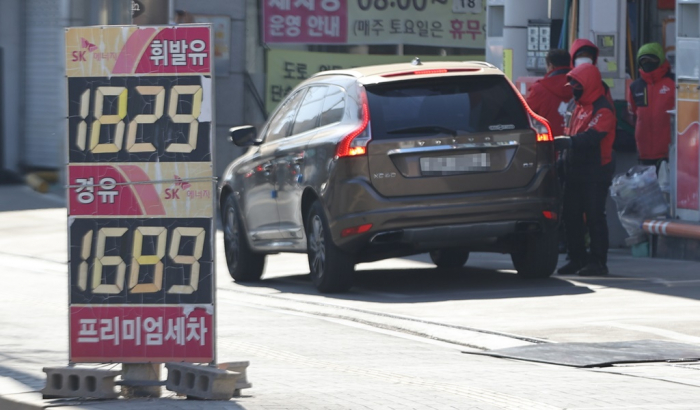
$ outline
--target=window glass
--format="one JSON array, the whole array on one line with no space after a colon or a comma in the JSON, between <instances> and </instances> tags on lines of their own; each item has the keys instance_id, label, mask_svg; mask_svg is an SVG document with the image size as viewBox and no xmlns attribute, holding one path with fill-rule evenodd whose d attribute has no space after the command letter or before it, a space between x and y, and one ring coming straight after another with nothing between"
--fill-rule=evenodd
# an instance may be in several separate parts
<instances>
[{"instance_id":1,"label":"window glass","mask_svg":"<svg viewBox=\"0 0 700 410\"><path fill-rule=\"evenodd\" d=\"M298 134L317 128L318 121L324 100L323 99L326 92L326 86L316 86L309 88L303 100L296 116L292 131L292 135Z\"/></svg>"},{"instance_id":2,"label":"window glass","mask_svg":"<svg viewBox=\"0 0 700 410\"><path fill-rule=\"evenodd\" d=\"M529 129L529 123L525 109L505 77L499 76L467 76L463 77L435 78L428 80L417 80L389 83L367 88L373 139L403 138L423 133L427 135L436 133L436 127L452 130L459 134L468 133L487 132L495 130L516 130Z\"/></svg>"},{"instance_id":3,"label":"window glass","mask_svg":"<svg viewBox=\"0 0 700 410\"><path fill-rule=\"evenodd\" d=\"M345 94L342 88L335 86L329 86L325 97L319 126L322 126L338 122L342 120L345 109L345 102L344 100Z\"/></svg>"},{"instance_id":4,"label":"window glass","mask_svg":"<svg viewBox=\"0 0 700 410\"><path fill-rule=\"evenodd\" d=\"M268 133L265 139L265 142L271 142L287 136L294 119L299 104L306 90L304 89L296 92L285 101L282 106L273 119L272 119L268 128Z\"/></svg>"}]
</instances>

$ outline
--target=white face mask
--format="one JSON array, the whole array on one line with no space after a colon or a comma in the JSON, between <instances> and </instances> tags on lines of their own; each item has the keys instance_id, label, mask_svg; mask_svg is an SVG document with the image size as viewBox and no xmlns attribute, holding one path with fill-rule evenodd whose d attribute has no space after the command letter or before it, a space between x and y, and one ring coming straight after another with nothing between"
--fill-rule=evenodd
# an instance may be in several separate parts
<instances>
[{"instance_id":1,"label":"white face mask","mask_svg":"<svg viewBox=\"0 0 700 410\"><path fill-rule=\"evenodd\" d=\"M580 58L576 58L574 62L574 66L576 67L582 64L593 64L593 60L591 58L587 57L578 57Z\"/></svg>"}]
</instances>

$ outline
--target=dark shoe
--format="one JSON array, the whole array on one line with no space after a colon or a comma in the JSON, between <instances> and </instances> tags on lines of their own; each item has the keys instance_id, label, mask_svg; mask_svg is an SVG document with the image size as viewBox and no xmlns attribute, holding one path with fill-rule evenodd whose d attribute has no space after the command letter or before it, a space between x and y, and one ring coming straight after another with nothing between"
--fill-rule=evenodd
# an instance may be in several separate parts
<instances>
[{"instance_id":1,"label":"dark shoe","mask_svg":"<svg viewBox=\"0 0 700 410\"><path fill-rule=\"evenodd\" d=\"M608 276L608 271L607 267L598 263L591 262L583 268L576 273L580 276Z\"/></svg>"},{"instance_id":2,"label":"dark shoe","mask_svg":"<svg viewBox=\"0 0 700 410\"><path fill-rule=\"evenodd\" d=\"M558 270L557 273L561 275L571 275L575 274L585 266L583 263L580 263L571 261Z\"/></svg>"}]
</instances>

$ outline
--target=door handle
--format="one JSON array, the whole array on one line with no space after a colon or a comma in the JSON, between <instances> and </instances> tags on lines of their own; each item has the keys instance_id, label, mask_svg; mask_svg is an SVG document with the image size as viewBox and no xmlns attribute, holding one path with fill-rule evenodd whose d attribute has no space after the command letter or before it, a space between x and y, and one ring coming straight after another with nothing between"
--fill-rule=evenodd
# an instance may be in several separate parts
<instances>
[{"instance_id":1,"label":"door handle","mask_svg":"<svg viewBox=\"0 0 700 410\"><path fill-rule=\"evenodd\" d=\"M268 173L272 170L273 166L274 165L270 162L269 162L262 164L262 168L264 172Z\"/></svg>"},{"instance_id":2,"label":"door handle","mask_svg":"<svg viewBox=\"0 0 700 410\"><path fill-rule=\"evenodd\" d=\"M298 165L304 162L304 157L303 155L299 155L292 158L292 163L296 165Z\"/></svg>"}]
</instances>

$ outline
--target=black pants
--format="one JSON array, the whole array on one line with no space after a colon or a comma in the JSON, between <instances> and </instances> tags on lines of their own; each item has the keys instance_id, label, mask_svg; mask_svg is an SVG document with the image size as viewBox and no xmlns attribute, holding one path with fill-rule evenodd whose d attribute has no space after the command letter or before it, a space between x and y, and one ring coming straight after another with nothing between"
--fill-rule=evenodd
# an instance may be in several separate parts
<instances>
[{"instance_id":1,"label":"black pants","mask_svg":"<svg viewBox=\"0 0 700 410\"><path fill-rule=\"evenodd\" d=\"M564 211L563 219L565 224L568 252L571 261L576 263L597 262L606 267L609 243L607 222L605 209L609 183L567 183L565 188L563 201ZM586 254L585 240L586 226L590 236L590 257Z\"/></svg>"}]
</instances>

